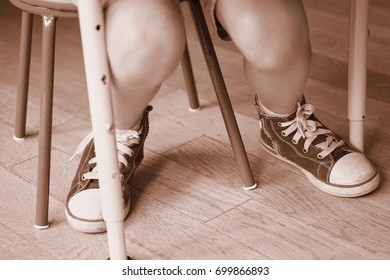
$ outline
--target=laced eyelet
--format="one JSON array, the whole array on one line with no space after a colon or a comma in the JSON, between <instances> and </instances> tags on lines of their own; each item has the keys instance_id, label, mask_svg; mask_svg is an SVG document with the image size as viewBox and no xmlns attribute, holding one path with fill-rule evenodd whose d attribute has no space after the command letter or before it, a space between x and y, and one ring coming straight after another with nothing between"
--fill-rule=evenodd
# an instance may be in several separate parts
<instances>
[{"instance_id":1,"label":"laced eyelet","mask_svg":"<svg viewBox=\"0 0 390 280\"><path fill-rule=\"evenodd\" d=\"M280 127L282 127L282 123L281 122L277 122L277 125Z\"/></svg>"},{"instance_id":2,"label":"laced eyelet","mask_svg":"<svg viewBox=\"0 0 390 280\"><path fill-rule=\"evenodd\" d=\"M124 175L122 173L120 177L122 182L124 181Z\"/></svg>"},{"instance_id":3,"label":"laced eyelet","mask_svg":"<svg viewBox=\"0 0 390 280\"><path fill-rule=\"evenodd\" d=\"M304 148L302 151L304 151L302 152L306 154L308 151L309 150Z\"/></svg>"},{"instance_id":4,"label":"laced eyelet","mask_svg":"<svg viewBox=\"0 0 390 280\"><path fill-rule=\"evenodd\" d=\"M81 179L84 181L86 181L86 178L84 174L81 176Z\"/></svg>"},{"instance_id":5,"label":"laced eyelet","mask_svg":"<svg viewBox=\"0 0 390 280\"><path fill-rule=\"evenodd\" d=\"M281 132L282 136L287 137L287 135L285 131L283 131Z\"/></svg>"},{"instance_id":6,"label":"laced eyelet","mask_svg":"<svg viewBox=\"0 0 390 280\"><path fill-rule=\"evenodd\" d=\"M296 145L297 143L298 145L298 140L297 142L294 138L292 141L292 143Z\"/></svg>"},{"instance_id":7,"label":"laced eyelet","mask_svg":"<svg viewBox=\"0 0 390 280\"><path fill-rule=\"evenodd\" d=\"M317 154L317 158L319 159L323 159L324 158L321 154Z\"/></svg>"}]
</instances>

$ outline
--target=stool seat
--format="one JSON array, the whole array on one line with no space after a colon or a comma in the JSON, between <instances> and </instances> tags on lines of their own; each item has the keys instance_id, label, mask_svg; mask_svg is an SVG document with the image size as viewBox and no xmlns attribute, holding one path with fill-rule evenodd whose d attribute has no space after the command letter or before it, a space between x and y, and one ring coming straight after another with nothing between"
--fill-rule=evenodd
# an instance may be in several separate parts
<instances>
[{"instance_id":1,"label":"stool seat","mask_svg":"<svg viewBox=\"0 0 390 280\"><path fill-rule=\"evenodd\" d=\"M26 4L39 7L44 7L48 9L60 10L65 11L77 11L77 6L75 6L71 0L20 0L20 2L26 3Z\"/></svg>"},{"instance_id":2,"label":"stool seat","mask_svg":"<svg viewBox=\"0 0 390 280\"><path fill-rule=\"evenodd\" d=\"M20 9L29 13L34 14L45 16L58 17L77 17L78 9L77 11L77 6L75 6L71 0L10 0L11 3Z\"/></svg>"}]
</instances>

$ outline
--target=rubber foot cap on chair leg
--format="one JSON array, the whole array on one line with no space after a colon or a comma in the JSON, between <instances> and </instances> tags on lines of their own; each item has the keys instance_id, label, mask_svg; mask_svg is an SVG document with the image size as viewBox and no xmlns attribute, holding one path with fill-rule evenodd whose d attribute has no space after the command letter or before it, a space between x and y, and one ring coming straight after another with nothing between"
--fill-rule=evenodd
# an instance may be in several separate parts
<instances>
[{"instance_id":1,"label":"rubber foot cap on chair leg","mask_svg":"<svg viewBox=\"0 0 390 280\"><path fill-rule=\"evenodd\" d=\"M14 135L13 136L14 140L17 142L23 142L25 139L25 137L20 138L22 137L18 137Z\"/></svg>"},{"instance_id":2,"label":"rubber foot cap on chair leg","mask_svg":"<svg viewBox=\"0 0 390 280\"><path fill-rule=\"evenodd\" d=\"M44 226L40 225L36 225L35 223L34 227L37 229L42 230L49 228L49 224L47 225L42 225Z\"/></svg>"},{"instance_id":3,"label":"rubber foot cap on chair leg","mask_svg":"<svg viewBox=\"0 0 390 280\"><path fill-rule=\"evenodd\" d=\"M252 190L256 188L257 188L258 184L257 186L257 183L253 183L255 184L251 186L244 186L244 190Z\"/></svg>"},{"instance_id":4,"label":"rubber foot cap on chair leg","mask_svg":"<svg viewBox=\"0 0 390 280\"><path fill-rule=\"evenodd\" d=\"M128 256L127 256L127 260L133 260ZM110 260L110 258L106 259L109 260Z\"/></svg>"},{"instance_id":5,"label":"rubber foot cap on chair leg","mask_svg":"<svg viewBox=\"0 0 390 280\"><path fill-rule=\"evenodd\" d=\"M190 106L189 111L192 112L196 112L200 110L201 110L201 106L197 107L199 108L191 108Z\"/></svg>"}]
</instances>

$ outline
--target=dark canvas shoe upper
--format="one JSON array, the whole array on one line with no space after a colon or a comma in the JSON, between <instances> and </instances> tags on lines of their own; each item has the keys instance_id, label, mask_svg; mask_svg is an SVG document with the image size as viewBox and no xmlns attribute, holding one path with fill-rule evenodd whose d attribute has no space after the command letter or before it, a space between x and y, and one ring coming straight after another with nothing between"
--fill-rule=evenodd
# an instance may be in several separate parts
<instances>
[{"instance_id":1,"label":"dark canvas shoe upper","mask_svg":"<svg viewBox=\"0 0 390 280\"><path fill-rule=\"evenodd\" d=\"M84 232L102 232L106 230L101 211L98 175L98 168L95 155L94 144L92 137L92 133L81 142L76 152L77 153L84 151L67 197L66 202L66 215L69 222L75 229ZM128 214L130 207L130 183L135 170L140 164L144 157L143 152L144 143L149 130L148 114L153 109L149 105L145 110L139 126L134 130L129 130L116 133L118 155L118 159L120 163L120 169L123 195L125 216Z\"/></svg>"},{"instance_id":2,"label":"dark canvas shoe upper","mask_svg":"<svg viewBox=\"0 0 390 280\"><path fill-rule=\"evenodd\" d=\"M275 156L299 168L314 185L320 189L333 195L350 197L363 195L375 189L379 183L379 175L367 158L355 148L351 145L343 140L317 120L314 114L314 106L305 103L299 104L296 110L286 116L280 117L269 116L262 111L259 104L258 98L256 98L256 106L260 120L260 139L263 146L269 152Z\"/></svg>"}]
</instances>

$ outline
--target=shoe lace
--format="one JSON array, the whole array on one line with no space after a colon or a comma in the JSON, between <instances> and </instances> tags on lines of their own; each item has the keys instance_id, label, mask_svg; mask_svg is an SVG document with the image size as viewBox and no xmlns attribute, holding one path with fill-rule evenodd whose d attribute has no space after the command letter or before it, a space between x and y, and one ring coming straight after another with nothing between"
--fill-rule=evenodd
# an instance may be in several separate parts
<instances>
[{"instance_id":1,"label":"shoe lace","mask_svg":"<svg viewBox=\"0 0 390 280\"><path fill-rule=\"evenodd\" d=\"M140 135L142 132L142 127L137 130L133 130L117 131L116 134L116 144L119 162L123 164L127 168L129 164L126 158L126 154L131 157L134 155L134 151L130 147L134 145L139 144L140 139ZM89 165L96 164L90 171L83 174L82 177L84 180L89 179L98 179L98 169L96 157L92 157L88 162ZM88 144L93 138L93 132L90 132L80 143L77 148L75 152L70 159L71 160L82 153ZM123 180L123 174L122 177Z\"/></svg>"},{"instance_id":2,"label":"shoe lace","mask_svg":"<svg viewBox=\"0 0 390 280\"><path fill-rule=\"evenodd\" d=\"M282 136L288 136L295 131L292 141L296 145L301 138L305 139L303 151L306 153L312 143L316 140L319 135L324 135L324 141L314 145L316 147L323 150L316 156L321 159L324 158L334 151L337 148L344 145L346 143L341 139L337 139L332 131L323 127L321 123L315 120L309 120L310 116L313 114L315 109L313 105L307 104L301 105L298 101L298 107L295 119L285 122L279 122L279 126L284 127L288 127L282 131Z\"/></svg>"}]
</instances>

